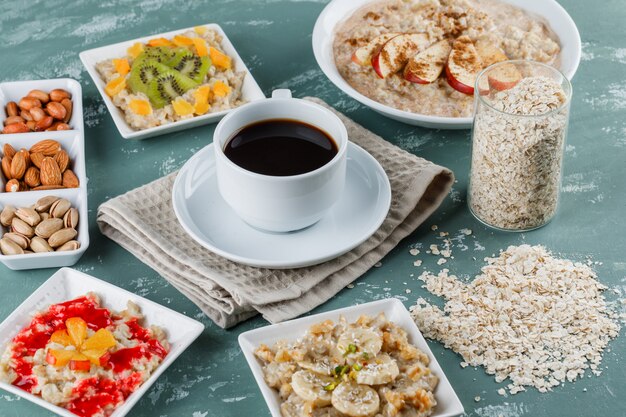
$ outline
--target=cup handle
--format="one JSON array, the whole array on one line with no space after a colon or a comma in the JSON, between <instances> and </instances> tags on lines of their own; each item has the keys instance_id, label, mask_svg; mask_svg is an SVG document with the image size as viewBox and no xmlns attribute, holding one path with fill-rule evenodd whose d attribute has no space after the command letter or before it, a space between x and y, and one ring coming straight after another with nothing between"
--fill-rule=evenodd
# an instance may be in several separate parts
<instances>
[{"instance_id":1,"label":"cup handle","mask_svg":"<svg viewBox=\"0 0 626 417\"><path fill-rule=\"evenodd\" d=\"M277 89L272 92L272 98L287 99L291 99L292 97L291 91L288 89Z\"/></svg>"}]
</instances>

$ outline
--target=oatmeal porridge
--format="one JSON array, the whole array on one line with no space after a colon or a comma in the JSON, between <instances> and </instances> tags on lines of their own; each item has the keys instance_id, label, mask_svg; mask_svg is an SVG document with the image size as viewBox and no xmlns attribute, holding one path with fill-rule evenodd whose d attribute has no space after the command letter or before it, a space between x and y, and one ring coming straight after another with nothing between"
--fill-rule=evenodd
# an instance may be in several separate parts
<instances>
[{"instance_id":1,"label":"oatmeal porridge","mask_svg":"<svg viewBox=\"0 0 626 417\"><path fill-rule=\"evenodd\" d=\"M349 416L354 417L417 417L426 417L433 413L437 403L433 393L440 379L430 371L428 356L408 341L406 332L391 322L382 313L375 317L362 316L351 324L342 316L337 323L328 320L311 326L303 337L295 341L280 341L271 346L261 345L254 353L262 361L264 378L268 385L278 391L281 401L281 412L284 417L318 416L335 417Z\"/></svg>"},{"instance_id":2,"label":"oatmeal porridge","mask_svg":"<svg viewBox=\"0 0 626 417\"><path fill-rule=\"evenodd\" d=\"M380 103L400 110L429 115L452 117L468 117L472 115L474 86L477 74L484 68L494 63L514 59L526 59L559 66L560 47L558 37L544 20L521 9L497 0L384 0L373 2L359 9L337 28L333 46L335 63L342 77L360 93ZM505 87L512 74L503 74Z\"/></svg>"},{"instance_id":3,"label":"oatmeal porridge","mask_svg":"<svg viewBox=\"0 0 626 417\"><path fill-rule=\"evenodd\" d=\"M170 347L165 334L161 328L154 326L147 328L142 325L143 317L137 305L128 300L127 310L115 312L103 307L96 295L91 293L76 299L53 305L35 315L31 323L18 333L0 356L0 380L14 385L51 403L64 408L81 417L107 417L148 379L168 353Z\"/></svg>"},{"instance_id":4,"label":"oatmeal porridge","mask_svg":"<svg viewBox=\"0 0 626 417\"><path fill-rule=\"evenodd\" d=\"M152 39L146 43L137 43L128 49L126 56L97 62L96 69L106 84L105 91L117 107L121 109L128 124L136 130L142 130L210 113L231 109L244 104L241 93L245 72L235 70L231 57L226 54L221 46L222 38L215 30L201 26L169 39L163 38Z\"/></svg>"}]
</instances>

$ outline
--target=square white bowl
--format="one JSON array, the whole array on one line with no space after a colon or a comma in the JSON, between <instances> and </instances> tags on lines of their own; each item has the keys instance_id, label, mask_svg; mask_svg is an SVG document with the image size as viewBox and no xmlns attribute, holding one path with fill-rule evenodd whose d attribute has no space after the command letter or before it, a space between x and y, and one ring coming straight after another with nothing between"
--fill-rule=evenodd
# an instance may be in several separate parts
<instances>
[{"instance_id":1,"label":"square white bowl","mask_svg":"<svg viewBox=\"0 0 626 417\"><path fill-rule=\"evenodd\" d=\"M73 299L90 292L97 293L105 307L118 311L125 309L127 301L131 300L139 306L147 325L155 325L164 329L171 347L169 352L163 361L150 377L113 412L110 417L124 417L156 380L174 361L203 331L204 325L197 321L163 306L101 280L69 268L62 268L37 289L8 317L0 325L0 349L4 350L8 344L22 328L29 324L34 313L46 309L49 305ZM13 385L0 381L0 388L26 399L64 417L76 417L76 415L65 409L52 404Z\"/></svg>"},{"instance_id":2,"label":"square white bowl","mask_svg":"<svg viewBox=\"0 0 626 417\"><path fill-rule=\"evenodd\" d=\"M47 92L53 89L64 89L72 93L73 111L69 124L72 129L67 131L41 132L33 132L17 134L0 134L0 147L6 143L10 144L17 150L23 148L28 149L37 142L44 139L52 139L57 140L68 154L71 160L71 168L78 178L80 183L78 188L72 189L29 191L10 193L4 191L7 180L0 171L0 209L7 205L12 205L16 207L30 206L44 196L53 195L68 199L79 212L79 226L77 240L81 243L81 247L75 251L57 252L16 255L4 255L0 253L0 261L11 270L21 270L69 266L75 264L87 249L89 245L89 230L87 222L88 210L86 164L84 149L84 134L82 92L81 85L75 80L66 78L28 81L6 82L0 84L0 122L6 118L4 109L8 101L18 101L33 89L39 89ZM0 228L0 234L6 232L7 228Z\"/></svg>"},{"instance_id":3,"label":"square white bowl","mask_svg":"<svg viewBox=\"0 0 626 417\"><path fill-rule=\"evenodd\" d=\"M391 298L335 310L268 326L243 333L239 336L239 343L241 348L273 417L282 417L280 410L280 399L277 391L269 387L263 377L263 373L260 361L254 355L254 351L260 344L273 345L276 341L295 339L304 335L308 328L314 324L329 319L336 322L342 314L349 321L354 321L361 315L374 316L382 312L391 321L406 331L410 342L428 355L431 361L429 366L433 373L439 377L439 382L434 394L437 401L437 406L432 417L451 417L460 415L464 413L463 406L415 323L410 316L409 312L399 300Z\"/></svg>"},{"instance_id":4,"label":"square white bowl","mask_svg":"<svg viewBox=\"0 0 626 417\"><path fill-rule=\"evenodd\" d=\"M155 127L141 130L136 130L126 123L122 110L115 105L104 90L106 84L100 76L96 68L97 63L107 59L126 57L126 50L137 42L145 43L151 39L163 37L169 38L193 29L192 27L135 39L81 52L79 56L89 74L93 80L105 103L121 136L126 139L143 139L216 122L233 109L203 115ZM221 44L223 49L233 60L234 67L236 71L245 73L242 89L242 99L249 102L266 98L263 92L228 38L220 26L216 24L201 25L214 30L223 38Z\"/></svg>"}]
</instances>

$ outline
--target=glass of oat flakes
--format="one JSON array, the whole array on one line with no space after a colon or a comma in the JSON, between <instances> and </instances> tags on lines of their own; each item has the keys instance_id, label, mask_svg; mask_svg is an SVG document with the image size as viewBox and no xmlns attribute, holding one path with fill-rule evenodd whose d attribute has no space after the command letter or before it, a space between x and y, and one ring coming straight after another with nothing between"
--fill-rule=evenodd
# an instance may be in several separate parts
<instances>
[{"instance_id":1,"label":"glass of oat flakes","mask_svg":"<svg viewBox=\"0 0 626 417\"><path fill-rule=\"evenodd\" d=\"M569 81L559 70L541 63L520 60L499 62L488 67L478 75L475 87L475 114L472 132L472 153L468 202L470 210L477 219L489 226L505 231L526 231L541 227L549 222L556 213L559 199L564 148L568 128L572 87Z\"/></svg>"}]
</instances>

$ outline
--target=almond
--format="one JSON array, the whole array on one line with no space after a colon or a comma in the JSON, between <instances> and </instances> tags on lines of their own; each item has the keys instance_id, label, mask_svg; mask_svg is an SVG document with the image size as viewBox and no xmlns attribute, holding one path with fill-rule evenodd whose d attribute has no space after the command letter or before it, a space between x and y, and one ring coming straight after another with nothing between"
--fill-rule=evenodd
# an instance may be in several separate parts
<instances>
[{"instance_id":1,"label":"almond","mask_svg":"<svg viewBox=\"0 0 626 417\"><path fill-rule=\"evenodd\" d=\"M72 170L68 169L63 173L62 178L62 185L67 188L78 188L80 184L78 177L75 174Z\"/></svg>"},{"instance_id":2,"label":"almond","mask_svg":"<svg viewBox=\"0 0 626 417\"><path fill-rule=\"evenodd\" d=\"M38 186L41 184L40 179L40 172L38 168L34 166L30 166L25 173L24 177L24 181L29 187L33 188Z\"/></svg>"},{"instance_id":3,"label":"almond","mask_svg":"<svg viewBox=\"0 0 626 417\"><path fill-rule=\"evenodd\" d=\"M46 117L47 115L43 109L35 107L30 110L30 115L32 116L33 120L37 122Z\"/></svg>"},{"instance_id":4,"label":"almond","mask_svg":"<svg viewBox=\"0 0 626 417\"><path fill-rule=\"evenodd\" d=\"M12 101L10 102L8 102L6 106L6 112L9 117L15 116L19 115L19 109L16 103Z\"/></svg>"},{"instance_id":5,"label":"almond","mask_svg":"<svg viewBox=\"0 0 626 417\"><path fill-rule=\"evenodd\" d=\"M62 175L58 165L55 160L51 157L46 157L41 161L40 174L40 180L43 185L62 185Z\"/></svg>"},{"instance_id":6,"label":"almond","mask_svg":"<svg viewBox=\"0 0 626 417\"><path fill-rule=\"evenodd\" d=\"M25 158L23 152L17 152L13 158L11 164L10 175L11 173L11 178L16 179L21 179L24 175L27 168Z\"/></svg>"},{"instance_id":7,"label":"almond","mask_svg":"<svg viewBox=\"0 0 626 417\"><path fill-rule=\"evenodd\" d=\"M55 119L63 121L67 113L66 109L61 103L57 102L50 102L46 105L46 109L47 113Z\"/></svg>"},{"instance_id":8,"label":"almond","mask_svg":"<svg viewBox=\"0 0 626 417\"><path fill-rule=\"evenodd\" d=\"M50 139L46 139L38 142L31 147L30 150L31 153L41 152L45 156L53 156L63 149L62 148L59 142L55 140Z\"/></svg>"},{"instance_id":9,"label":"almond","mask_svg":"<svg viewBox=\"0 0 626 417\"><path fill-rule=\"evenodd\" d=\"M3 134L28 133L31 129L24 123L14 123L4 127L2 131Z\"/></svg>"},{"instance_id":10,"label":"almond","mask_svg":"<svg viewBox=\"0 0 626 417\"><path fill-rule=\"evenodd\" d=\"M26 166L26 170L27 169L32 165L29 152L25 149L23 148L19 151L15 153L17 154L21 153L24 157L25 162Z\"/></svg>"},{"instance_id":11,"label":"almond","mask_svg":"<svg viewBox=\"0 0 626 417\"><path fill-rule=\"evenodd\" d=\"M62 150L56 154L54 158L58 165L61 172L62 174L67 169L70 163L70 159L66 151Z\"/></svg>"},{"instance_id":12,"label":"almond","mask_svg":"<svg viewBox=\"0 0 626 417\"><path fill-rule=\"evenodd\" d=\"M31 113L29 112L31 111L22 110L20 113L20 117L21 117L26 121L33 121L33 118Z\"/></svg>"},{"instance_id":13,"label":"almond","mask_svg":"<svg viewBox=\"0 0 626 417\"><path fill-rule=\"evenodd\" d=\"M3 152L4 156L7 156L12 159L16 152L14 148L9 143L5 143L3 146Z\"/></svg>"},{"instance_id":14,"label":"almond","mask_svg":"<svg viewBox=\"0 0 626 417\"><path fill-rule=\"evenodd\" d=\"M67 99L65 98L71 99L71 94L65 90L61 89L53 89L55 90L50 91L49 95L51 100L55 102L61 102L63 99Z\"/></svg>"},{"instance_id":15,"label":"almond","mask_svg":"<svg viewBox=\"0 0 626 417\"><path fill-rule=\"evenodd\" d=\"M43 103L47 103L50 99L50 95L41 90L31 90L27 95L27 97L32 97L37 99Z\"/></svg>"},{"instance_id":16,"label":"almond","mask_svg":"<svg viewBox=\"0 0 626 417\"><path fill-rule=\"evenodd\" d=\"M55 190L67 188L65 186L61 185L41 185L37 187L35 187L32 189L33 191L46 190Z\"/></svg>"},{"instance_id":17,"label":"almond","mask_svg":"<svg viewBox=\"0 0 626 417\"><path fill-rule=\"evenodd\" d=\"M36 122L33 120L25 122L27 127L28 127L29 131L35 131L36 127Z\"/></svg>"},{"instance_id":18,"label":"almond","mask_svg":"<svg viewBox=\"0 0 626 417\"><path fill-rule=\"evenodd\" d=\"M30 158L32 163L32 164L38 168L41 168L41 163L45 156L40 152L34 152L33 154L31 150Z\"/></svg>"},{"instance_id":19,"label":"almond","mask_svg":"<svg viewBox=\"0 0 626 417\"><path fill-rule=\"evenodd\" d=\"M2 172L6 179L8 180L12 178L11 175L11 166L12 158L8 157L9 156L4 156L2 159L1 164Z\"/></svg>"},{"instance_id":20,"label":"almond","mask_svg":"<svg viewBox=\"0 0 626 417\"><path fill-rule=\"evenodd\" d=\"M35 129L37 131L43 131L50 127L53 123L54 119L50 116L45 116L45 117L36 122Z\"/></svg>"},{"instance_id":21,"label":"almond","mask_svg":"<svg viewBox=\"0 0 626 417\"><path fill-rule=\"evenodd\" d=\"M56 130L59 131L66 130L70 130L70 126L66 123L59 123L56 127L55 131Z\"/></svg>"},{"instance_id":22,"label":"almond","mask_svg":"<svg viewBox=\"0 0 626 417\"><path fill-rule=\"evenodd\" d=\"M16 179L12 179L8 181L5 186L5 191L8 192L18 192L20 187L19 181Z\"/></svg>"},{"instance_id":23,"label":"almond","mask_svg":"<svg viewBox=\"0 0 626 417\"><path fill-rule=\"evenodd\" d=\"M66 111L67 112L65 117L63 120L64 123L68 123L71 118L73 109L73 105L72 101L68 98L61 100L61 104L65 107Z\"/></svg>"},{"instance_id":24,"label":"almond","mask_svg":"<svg viewBox=\"0 0 626 417\"><path fill-rule=\"evenodd\" d=\"M22 110L26 110L27 111L34 107L42 107L42 105L41 101L35 98L31 97L24 97L19 101L18 105Z\"/></svg>"},{"instance_id":25,"label":"almond","mask_svg":"<svg viewBox=\"0 0 626 417\"><path fill-rule=\"evenodd\" d=\"M8 125L15 123L25 123L25 120L20 116L9 116L4 120L4 124L5 126Z\"/></svg>"}]
</instances>

